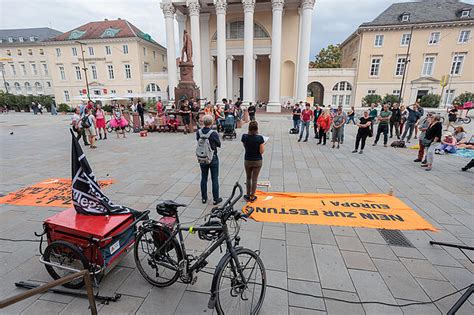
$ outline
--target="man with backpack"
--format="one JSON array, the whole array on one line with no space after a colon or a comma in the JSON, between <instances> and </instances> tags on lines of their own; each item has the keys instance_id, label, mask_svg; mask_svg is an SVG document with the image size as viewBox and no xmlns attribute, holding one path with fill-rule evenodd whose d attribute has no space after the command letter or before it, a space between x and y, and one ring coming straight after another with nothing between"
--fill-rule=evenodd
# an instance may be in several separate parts
<instances>
[{"instance_id":1,"label":"man with backpack","mask_svg":"<svg viewBox=\"0 0 474 315\"><path fill-rule=\"evenodd\" d=\"M196 154L201 170L201 190L202 202L203 204L207 203L208 198L207 191L207 186L209 170L211 173L213 204L216 205L223 201L219 196L219 184L218 180L219 164L217 149L221 147L221 143L217 132L211 129L213 122L213 117L210 115L205 115L203 118L204 127L196 132L196 138L198 142L196 150Z\"/></svg>"}]
</instances>

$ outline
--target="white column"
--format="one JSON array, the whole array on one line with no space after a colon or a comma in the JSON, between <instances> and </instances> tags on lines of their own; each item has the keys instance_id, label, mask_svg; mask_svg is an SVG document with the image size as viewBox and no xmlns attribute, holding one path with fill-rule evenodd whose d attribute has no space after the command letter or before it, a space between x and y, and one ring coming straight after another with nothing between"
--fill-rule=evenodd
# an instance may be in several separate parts
<instances>
[{"instance_id":1,"label":"white column","mask_svg":"<svg viewBox=\"0 0 474 315\"><path fill-rule=\"evenodd\" d=\"M183 35L187 18L187 16L183 14L179 11L177 11L175 16L178 23L178 36L179 44L178 48L180 52L183 46Z\"/></svg>"},{"instance_id":2,"label":"white column","mask_svg":"<svg viewBox=\"0 0 474 315\"><path fill-rule=\"evenodd\" d=\"M272 42L270 64L270 76L269 97L269 101L267 105L267 112L281 112L280 95L281 66L281 48L282 26L282 17L284 2L284 0L272 0Z\"/></svg>"},{"instance_id":3,"label":"white column","mask_svg":"<svg viewBox=\"0 0 474 315\"><path fill-rule=\"evenodd\" d=\"M252 102L255 104L258 99L257 100L258 92L258 70L257 63L258 55L254 54L252 60L253 61L252 66L253 77L252 94Z\"/></svg>"},{"instance_id":4,"label":"white column","mask_svg":"<svg viewBox=\"0 0 474 315\"><path fill-rule=\"evenodd\" d=\"M309 69L309 63L311 32L311 27L312 13L315 1L316 0L302 0L301 5L302 14L301 16L302 20L301 25L301 35L299 45L300 49L298 69L297 101L306 101L307 97L307 85Z\"/></svg>"},{"instance_id":5,"label":"white column","mask_svg":"<svg viewBox=\"0 0 474 315\"><path fill-rule=\"evenodd\" d=\"M170 0L162 0L161 7L163 11L165 19L166 33L167 56L168 76L169 93L170 101L174 101L174 90L177 85L177 77L176 54L175 44L174 27L174 19L175 9L173 5Z\"/></svg>"},{"instance_id":6,"label":"white column","mask_svg":"<svg viewBox=\"0 0 474 315\"><path fill-rule=\"evenodd\" d=\"M208 100L213 100L213 90L211 90L211 69L213 69L213 63L210 62L211 58L210 53L209 26L210 13L201 13L200 16L201 28L200 26L201 34L201 72L202 78L201 85L202 83L201 92L201 98L208 98Z\"/></svg>"},{"instance_id":7,"label":"white column","mask_svg":"<svg viewBox=\"0 0 474 315\"><path fill-rule=\"evenodd\" d=\"M191 37L193 45L193 53L194 75L194 80L196 84L199 88L202 88L201 60L201 56L200 23L199 19L200 7L198 0L188 0L187 3L189 15L190 15Z\"/></svg>"},{"instance_id":8,"label":"white column","mask_svg":"<svg viewBox=\"0 0 474 315\"><path fill-rule=\"evenodd\" d=\"M234 57L231 55L227 57L227 96L229 99L233 99L233 63Z\"/></svg>"},{"instance_id":9,"label":"white column","mask_svg":"<svg viewBox=\"0 0 474 315\"><path fill-rule=\"evenodd\" d=\"M217 103L222 105L222 99L226 97L227 90L226 77L226 13L227 5L226 0L214 0L214 4L216 12L217 18Z\"/></svg>"},{"instance_id":10,"label":"white column","mask_svg":"<svg viewBox=\"0 0 474 315\"><path fill-rule=\"evenodd\" d=\"M296 102L296 98L298 86L299 86L298 82L299 74L299 60L298 60L300 53L300 47L299 43L301 42L301 28L302 20L301 15L302 17L302 11L300 6L298 9L299 23L298 34L297 57L298 57L295 64L296 68L295 69L295 80L294 84L293 95L292 97L294 98L292 101Z\"/></svg>"},{"instance_id":11,"label":"white column","mask_svg":"<svg viewBox=\"0 0 474 315\"><path fill-rule=\"evenodd\" d=\"M243 84L244 88L243 95L243 101L247 106L251 102L255 102L255 95L254 91L255 79L255 69L253 57L254 24L254 16L255 0L242 0L244 11L244 61L243 72L244 80Z\"/></svg>"}]
</instances>

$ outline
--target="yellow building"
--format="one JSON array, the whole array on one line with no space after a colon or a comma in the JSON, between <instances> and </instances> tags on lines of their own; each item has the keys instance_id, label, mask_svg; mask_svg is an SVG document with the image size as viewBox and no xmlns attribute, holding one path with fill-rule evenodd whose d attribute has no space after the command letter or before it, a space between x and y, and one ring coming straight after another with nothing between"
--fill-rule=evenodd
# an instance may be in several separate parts
<instances>
[{"instance_id":1,"label":"yellow building","mask_svg":"<svg viewBox=\"0 0 474 315\"><path fill-rule=\"evenodd\" d=\"M87 70L88 84L91 98L97 98L110 96L131 97L141 94L147 93L151 96L159 96L166 95L166 81L159 82L147 81L143 78L149 73L154 73L166 71L166 49L157 43L149 36L124 19L107 20L91 22L55 37L44 43L49 60L50 70L54 84L54 93L57 103L77 104L83 99L87 98L87 90L85 80L84 65Z\"/></svg>"},{"instance_id":2,"label":"yellow building","mask_svg":"<svg viewBox=\"0 0 474 315\"><path fill-rule=\"evenodd\" d=\"M0 90L14 94L21 95L53 95L54 91L51 70L48 63L48 59L47 50L43 41L47 39L62 34L59 31L48 28L29 28L27 29L10 29L0 30L0 64L1 78Z\"/></svg>"},{"instance_id":3,"label":"yellow building","mask_svg":"<svg viewBox=\"0 0 474 315\"><path fill-rule=\"evenodd\" d=\"M394 3L371 22L364 23L341 44L342 54L342 68L356 68L354 81L353 98L356 106L360 106L362 98L368 94L377 94L383 96L389 94L401 95L404 103L410 104L428 93L442 94L442 104L450 104L455 96L467 91L474 92L474 47L472 37L474 33L474 6L459 1L449 0L423 0L418 2ZM446 82L445 87L441 86L440 81Z\"/></svg>"}]
</instances>

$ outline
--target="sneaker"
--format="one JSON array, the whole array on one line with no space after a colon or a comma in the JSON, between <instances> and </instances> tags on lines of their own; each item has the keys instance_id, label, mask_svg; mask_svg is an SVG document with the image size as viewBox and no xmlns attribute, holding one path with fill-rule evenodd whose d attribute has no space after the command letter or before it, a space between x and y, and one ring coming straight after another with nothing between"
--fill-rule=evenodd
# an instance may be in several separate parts
<instances>
[{"instance_id":1,"label":"sneaker","mask_svg":"<svg viewBox=\"0 0 474 315\"><path fill-rule=\"evenodd\" d=\"M468 168L467 167L463 167L461 170L464 172L468 170Z\"/></svg>"},{"instance_id":2,"label":"sneaker","mask_svg":"<svg viewBox=\"0 0 474 315\"><path fill-rule=\"evenodd\" d=\"M250 197L250 202L255 202L257 200L257 196L254 196Z\"/></svg>"},{"instance_id":3,"label":"sneaker","mask_svg":"<svg viewBox=\"0 0 474 315\"><path fill-rule=\"evenodd\" d=\"M422 164L428 164L426 160L424 160L423 159Z\"/></svg>"},{"instance_id":4,"label":"sneaker","mask_svg":"<svg viewBox=\"0 0 474 315\"><path fill-rule=\"evenodd\" d=\"M421 164L421 167L428 167L428 164Z\"/></svg>"},{"instance_id":5,"label":"sneaker","mask_svg":"<svg viewBox=\"0 0 474 315\"><path fill-rule=\"evenodd\" d=\"M413 161L417 163L423 161L420 159L416 159Z\"/></svg>"},{"instance_id":6,"label":"sneaker","mask_svg":"<svg viewBox=\"0 0 474 315\"><path fill-rule=\"evenodd\" d=\"M417 139L417 136L415 134L414 139Z\"/></svg>"},{"instance_id":7,"label":"sneaker","mask_svg":"<svg viewBox=\"0 0 474 315\"><path fill-rule=\"evenodd\" d=\"M430 171L433 169L430 167L428 167L424 170L426 171Z\"/></svg>"},{"instance_id":8,"label":"sneaker","mask_svg":"<svg viewBox=\"0 0 474 315\"><path fill-rule=\"evenodd\" d=\"M410 143L410 140L405 141L408 143Z\"/></svg>"},{"instance_id":9,"label":"sneaker","mask_svg":"<svg viewBox=\"0 0 474 315\"><path fill-rule=\"evenodd\" d=\"M207 199L202 199L202 203L205 204L207 203Z\"/></svg>"},{"instance_id":10,"label":"sneaker","mask_svg":"<svg viewBox=\"0 0 474 315\"><path fill-rule=\"evenodd\" d=\"M387 144L384 144L384 147L387 147Z\"/></svg>"},{"instance_id":11,"label":"sneaker","mask_svg":"<svg viewBox=\"0 0 474 315\"><path fill-rule=\"evenodd\" d=\"M360 149L359 154L363 154L363 150L361 150Z\"/></svg>"},{"instance_id":12,"label":"sneaker","mask_svg":"<svg viewBox=\"0 0 474 315\"><path fill-rule=\"evenodd\" d=\"M301 138L297 140L299 141L297 142L301 142Z\"/></svg>"},{"instance_id":13,"label":"sneaker","mask_svg":"<svg viewBox=\"0 0 474 315\"><path fill-rule=\"evenodd\" d=\"M332 146L333 150L335 148L335 144L333 144Z\"/></svg>"},{"instance_id":14,"label":"sneaker","mask_svg":"<svg viewBox=\"0 0 474 315\"><path fill-rule=\"evenodd\" d=\"M303 140L303 142L308 142L308 139L304 139L306 140Z\"/></svg>"},{"instance_id":15,"label":"sneaker","mask_svg":"<svg viewBox=\"0 0 474 315\"><path fill-rule=\"evenodd\" d=\"M337 148L338 149L340 149L340 145L338 143Z\"/></svg>"},{"instance_id":16,"label":"sneaker","mask_svg":"<svg viewBox=\"0 0 474 315\"><path fill-rule=\"evenodd\" d=\"M372 146L376 146L377 144L378 143L373 143Z\"/></svg>"},{"instance_id":17,"label":"sneaker","mask_svg":"<svg viewBox=\"0 0 474 315\"><path fill-rule=\"evenodd\" d=\"M352 153L357 153L359 151L357 150L353 150Z\"/></svg>"},{"instance_id":18,"label":"sneaker","mask_svg":"<svg viewBox=\"0 0 474 315\"><path fill-rule=\"evenodd\" d=\"M243 198L245 201L250 202L250 198L249 195L244 195Z\"/></svg>"},{"instance_id":19,"label":"sneaker","mask_svg":"<svg viewBox=\"0 0 474 315\"><path fill-rule=\"evenodd\" d=\"M213 205L217 205L223 201L223 199L221 198L216 199L218 200L214 200Z\"/></svg>"}]
</instances>

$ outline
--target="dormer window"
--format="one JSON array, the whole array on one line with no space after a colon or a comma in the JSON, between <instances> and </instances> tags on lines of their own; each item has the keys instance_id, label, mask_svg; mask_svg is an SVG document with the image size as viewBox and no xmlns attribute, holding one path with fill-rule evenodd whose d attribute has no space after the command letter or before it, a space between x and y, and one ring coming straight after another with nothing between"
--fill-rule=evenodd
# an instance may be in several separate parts
<instances>
[{"instance_id":1,"label":"dormer window","mask_svg":"<svg viewBox=\"0 0 474 315\"><path fill-rule=\"evenodd\" d=\"M24 37L19 37L19 42L24 42Z\"/></svg>"},{"instance_id":2,"label":"dormer window","mask_svg":"<svg viewBox=\"0 0 474 315\"><path fill-rule=\"evenodd\" d=\"M30 37L29 38L30 43L31 42L35 42L36 41L36 37L32 36Z\"/></svg>"},{"instance_id":3,"label":"dormer window","mask_svg":"<svg viewBox=\"0 0 474 315\"><path fill-rule=\"evenodd\" d=\"M461 11L461 16L459 17L464 18L469 18L470 16L470 10L466 9Z\"/></svg>"},{"instance_id":4,"label":"dormer window","mask_svg":"<svg viewBox=\"0 0 474 315\"><path fill-rule=\"evenodd\" d=\"M403 13L400 18L401 22L409 22L410 20L410 14L408 13Z\"/></svg>"},{"instance_id":5,"label":"dormer window","mask_svg":"<svg viewBox=\"0 0 474 315\"><path fill-rule=\"evenodd\" d=\"M13 41L13 37L8 37L8 41L9 43L13 43L14 39Z\"/></svg>"}]
</instances>

